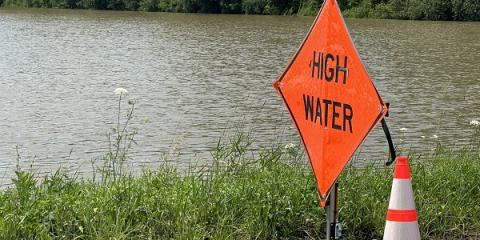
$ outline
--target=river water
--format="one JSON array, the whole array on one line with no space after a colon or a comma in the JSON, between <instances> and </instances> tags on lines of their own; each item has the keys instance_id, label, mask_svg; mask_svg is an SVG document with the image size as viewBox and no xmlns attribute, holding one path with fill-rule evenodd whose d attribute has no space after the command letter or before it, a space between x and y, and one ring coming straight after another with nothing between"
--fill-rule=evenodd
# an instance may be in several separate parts
<instances>
[{"instance_id":1,"label":"river water","mask_svg":"<svg viewBox=\"0 0 480 240\"><path fill-rule=\"evenodd\" d=\"M165 153L181 153L172 157L178 166L190 166L209 159L211 150L221 135L241 129L249 131L259 146L267 146L277 142L298 144L298 138L280 98L272 87L273 81L279 76L307 32L313 17L218 15L32 9L28 10L0 10L0 183L8 183L18 162L22 168L31 168L40 175L62 167L71 172L92 172L91 161L100 159L108 147L106 133L115 126L118 98L113 92L118 86L129 90L128 98L137 101L132 126L138 130L137 141L131 152L130 165L137 169L156 166ZM346 19L346 23L359 52L382 97L391 104L391 116L387 119L395 142L403 152L427 153L439 143L451 147L467 146L474 129L468 124L472 119L480 119L480 23ZM357 157L363 161L384 161L389 151L381 128L377 128L364 142ZM126 101L121 111L124 118L127 105Z\"/></svg>"}]
</instances>

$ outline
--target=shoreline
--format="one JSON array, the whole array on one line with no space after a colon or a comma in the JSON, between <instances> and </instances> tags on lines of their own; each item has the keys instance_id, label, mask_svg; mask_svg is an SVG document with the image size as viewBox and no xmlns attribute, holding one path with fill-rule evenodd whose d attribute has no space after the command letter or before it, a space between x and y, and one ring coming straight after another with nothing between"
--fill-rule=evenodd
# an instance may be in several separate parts
<instances>
[{"instance_id":1,"label":"shoreline","mask_svg":"<svg viewBox=\"0 0 480 240\"><path fill-rule=\"evenodd\" d=\"M249 0L251 1L231 0L231 5L222 5L223 1L218 2L214 1L209 1L193 0L188 3L177 0L74 0L67 1L63 0L54 0L47 2L36 0L29 0L21 2L18 0L0 0L0 9L25 9L32 8L55 9L79 9L92 10L150 12L192 13L205 14L261 15L276 16L316 16L321 5L321 1L314 0L278 6L270 1ZM477 6L469 1L459 3L449 0L444 2L438 6L428 1L422 4L415 3L399 5L392 0L375 4L370 3L368 0L363 0L355 5L342 1L338 2L345 18L368 19L420 20L433 21L452 21L473 22L480 21L480 6Z\"/></svg>"}]
</instances>

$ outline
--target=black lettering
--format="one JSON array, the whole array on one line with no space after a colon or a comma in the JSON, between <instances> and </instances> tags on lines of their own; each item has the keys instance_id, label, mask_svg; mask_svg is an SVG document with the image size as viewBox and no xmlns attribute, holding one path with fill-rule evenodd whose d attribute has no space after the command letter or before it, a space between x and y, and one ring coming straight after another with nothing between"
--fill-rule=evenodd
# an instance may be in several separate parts
<instances>
[{"instance_id":1,"label":"black lettering","mask_svg":"<svg viewBox=\"0 0 480 240\"><path fill-rule=\"evenodd\" d=\"M341 107L342 104L339 102L333 101L332 112L332 128L335 129L341 130L342 129L340 125L336 125L335 120L335 119L339 117L340 115L336 110L337 107Z\"/></svg>"},{"instance_id":2,"label":"black lettering","mask_svg":"<svg viewBox=\"0 0 480 240\"><path fill-rule=\"evenodd\" d=\"M322 53L320 51L318 55L318 60L316 57L316 51L313 51L312 69L312 78L316 77L315 76L315 68L317 68L317 78L319 77L321 70L322 57ZM316 61L317 60L319 61Z\"/></svg>"},{"instance_id":3,"label":"black lettering","mask_svg":"<svg viewBox=\"0 0 480 240\"><path fill-rule=\"evenodd\" d=\"M323 80L323 77L324 73L323 75L324 70L324 66L323 59L324 54L323 53L319 53L321 54L321 57L319 58L321 69L319 78L322 80Z\"/></svg>"},{"instance_id":4,"label":"black lettering","mask_svg":"<svg viewBox=\"0 0 480 240\"><path fill-rule=\"evenodd\" d=\"M336 67L335 82L339 83L338 82L338 78L339 72L342 72L343 74L343 84L346 84L347 74L348 74L347 67L347 56L344 57L344 65L342 66L340 66L340 60L338 54L336 57Z\"/></svg>"},{"instance_id":5,"label":"black lettering","mask_svg":"<svg viewBox=\"0 0 480 240\"><path fill-rule=\"evenodd\" d=\"M324 114L325 118L324 116L325 121L324 126L328 126L328 106L333 102L330 100L324 99L323 101L325 108L324 106L325 116Z\"/></svg>"},{"instance_id":6,"label":"black lettering","mask_svg":"<svg viewBox=\"0 0 480 240\"><path fill-rule=\"evenodd\" d=\"M343 124L343 131L347 130L346 129L346 124L348 120L349 123L349 129L351 134L352 132L352 121L351 123L353 116L353 111L352 107L348 104L343 104L343 117L344 115ZM348 109L348 113L347 115L347 111Z\"/></svg>"},{"instance_id":7,"label":"black lettering","mask_svg":"<svg viewBox=\"0 0 480 240\"><path fill-rule=\"evenodd\" d=\"M353 125L352 121L354 115L352 106L348 104L327 99L322 99L318 97L303 94L303 98L305 114L305 119L313 124L317 124L317 120L319 125L325 127L330 127L336 130L353 133ZM329 109L331 105L331 115L329 115ZM343 116L343 126L341 123L342 114ZM331 120L330 126L328 120L330 116ZM343 107L343 115L341 109Z\"/></svg>"},{"instance_id":8,"label":"black lettering","mask_svg":"<svg viewBox=\"0 0 480 240\"><path fill-rule=\"evenodd\" d=\"M321 102L320 98L317 98L316 104L316 108L315 123L317 122L317 118L321 119L320 120L320 125L322 125L321 107Z\"/></svg>"},{"instance_id":9,"label":"black lettering","mask_svg":"<svg viewBox=\"0 0 480 240\"><path fill-rule=\"evenodd\" d=\"M310 121L314 122L313 121L313 102L314 97L312 96L310 101L310 96L303 94L303 98L304 102L305 112L306 120L308 120L310 114Z\"/></svg>"},{"instance_id":10,"label":"black lettering","mask_svg":"<svg viewBox=\"0 0 480 240\"><path fill-rule=\"evenodd\" d=\"M335 72L333 68L331 67L328 68L328 73L329 71L330 75L327 74L327 70L329 58L331 62L332 60L333 62L334 58L332 54L328 53L325 58L324 65L325 75L325 79L329 82L333 80Z\"/></svg>"}]
</instances>

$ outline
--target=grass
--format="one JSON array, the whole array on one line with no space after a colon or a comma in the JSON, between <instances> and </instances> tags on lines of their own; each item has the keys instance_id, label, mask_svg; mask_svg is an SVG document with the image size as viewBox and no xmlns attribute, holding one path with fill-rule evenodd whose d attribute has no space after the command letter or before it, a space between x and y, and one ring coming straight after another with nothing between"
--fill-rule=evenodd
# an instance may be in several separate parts
<instances>
[{"instance_id":1,"label":"grass","mask_svg":"<svg viewBox=\"0 0 480 240\"><path fill-rule=\"evenodd\" d=\"M104 179L97 181L73 178L59 171L38 182L32 173L17 170L14 186L0 193L0 239L318 239L324 237L325 212L319 206L314 180L309 167L298 160L301 149L278 146L263 149L257 154L250 154L248 135L239 134L226 142L219 142L212 154L212 165L202 169L192 168L186 172L181 172L166 164L154 170L147 170L137 177L125 174L113 176L102 171ZM477 239L480 232L480 153L477 149L450 151L441 148L432 156L413 160L412 173L420 226L423 238L428 239ZM393 170L376 165L370 165L364 168L347 167L339 181L340 218L348 232L346 239L365 239L380 238L383 230Z\"/></svg>"},{"instance_id":2,"label":"grass","mask_svg":"<svg viewBox=\"0 0 480 240\"><path fill-rule=\"evenodd\" d=\"M209 165L193 167L185 171L180 171L166 161L157 169L144 171L135 177L124 170L124 165L128 159L128 152L135 143L135 130L130 129L129 125L135 106L135 101L128 99L128 94L120 93L116 126L107 134L109 147L102 160L103 165L94 167L91 179L79 179L60 170L39 180L32 172L21 170L18 163L13 186L0 192L0 239L315 239L324 238L325 220L325 211L320 207L314 178L308 165L304 162L303 149L291 144L279 144L253 151L250 136L241 132L229 138L219 140L212 152L212 159ZM432 156L411 158L412 175L421 232L424 239L480 239L480 233L480 127L476 126L471 146L463 150L449 150L439 147ZM376 164L371 164L361 168L348 166L339 178L339 212L341 221L347 229L346 239L365 239L382 238L392 178L392 169ZM126 119L122 119L122 111L126 111ZM128 108L121 108L126 100Z\"/></svg>"}]
</instances>

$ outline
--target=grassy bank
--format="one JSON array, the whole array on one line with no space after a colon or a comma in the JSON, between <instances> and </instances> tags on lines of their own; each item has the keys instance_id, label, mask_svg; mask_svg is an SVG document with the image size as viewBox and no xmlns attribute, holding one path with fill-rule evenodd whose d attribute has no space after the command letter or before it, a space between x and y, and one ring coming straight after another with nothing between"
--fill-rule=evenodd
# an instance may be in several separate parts
<instances>
[{"instance_id":1,"label":"grassy bank","mask_svg":"<svg viewBox=\"0 0 480 240\"><path fill-rule=\"evenodd\" d=\"M212 165L194 168L186 172L180 172L167 164L136 177L118 173L114 178L103 169L96 180L75 179L60 171L40 181L35 180L33 174L19 170L12 188L0 192L0 239L299 239L322 238L325 215L318 202L314 180L308 167L298 161L300 149L296 147L273 146L253 155L249 150L249 141L241 134L228 141L218 144L212 154ZM419 212L421 232L425 239L464 239L480 237L480 152L478 148L462 151L449 151L440 149L432 156L412 159L412 171L417 208ZM348 167L340 178L340 217L348 231L348 239L366 239L379 238L382 234L392 178L392 169L372 165L365 168Z\"/></svg>"},{"instance_id":2,"label":"grassy bank","mask_svg":"<svg viewBox=\"0 0 480 240\"><path fill-rule=\"evenodd\" d=\"M115 10L144 11L179 12L204 13L258 14L275 15L316 15L324 0L0 0L0 6L7 7L28 7L51 8L84 9ZM426 20L445 20L480 21L480 6L477 0L412 0L408 1L400 0L338 0L339 5L346 17L363 18L380 18Z\"/></svg>"}]
</instances>

